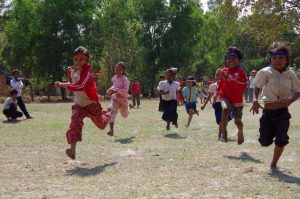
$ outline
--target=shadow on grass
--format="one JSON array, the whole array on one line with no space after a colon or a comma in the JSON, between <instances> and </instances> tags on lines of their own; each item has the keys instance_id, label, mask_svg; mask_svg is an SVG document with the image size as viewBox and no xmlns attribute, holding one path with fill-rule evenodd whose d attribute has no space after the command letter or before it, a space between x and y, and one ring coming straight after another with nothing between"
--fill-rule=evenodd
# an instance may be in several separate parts
<instances>
[{"instance_id":1,"label":"shadow on grass","mask_svg":"<svg viewBox=\"0 0 300 199\"><path fill-rule=\"evenodd\" d=\"M2 123L11 124L15 124L20 122L24 120L27 120L25 119L21 120L15 120L11 121L10 119L10 121L6 120L2 121Z\"/></svg>"},{"instance_id":2,"label":"shadow on grass","mask_svg":"<svg viewBox=\"0 0 300 199\"><path fill-rule=\"evenodd\" d=\"M164 136L164 137L172 139L184 139L188 137L184 136L183 136L177 133L170 133L165 135Z\"/></svg>"},{"instance_id":3,"label":"shadow on grass","mask_svg":"<svg viewBox=\"0 0 300 199\"><path fill-rule=\"evenodd\" d=\"M87 177L96 175L103 172L106 168L107 167L113 166L117 164L117 162L114 162L106 164L97 166L93 168L87 168L77 167L73 169L67 170L66 169L66 174L69 175L75 175L83 177Z\"/></svg>"},{"instance_id":4,"label":"shadow on grass","mask_svg":"<svg viewBox=\"0 0 300 199\"><path fill-rule=\"evenodd\" d=\"M130 136L132 137L123 138L119 138L114 141L117 142L118 142L122 144L130 144L134 141L132 140L136 138L135 136Z\"/></svg>"},{"instance_id":5,"label":"shadow on grass","mask_svg":"<svg viewBox=\"0 0 300 199\"><path fill-rule=\"evenodd\" d=\"M278 181L287 183L300 185L300 177L298 177L287 174L282 171L278 170L277 170L275 171L274 171L270 173L269 172L270 177L273 177L278 179Z\"/></svg>"},{"instance_id":6,"label":"shadow on grass","mask_svg":"<svg viewBox=\"0 0 300 199\"><path fill-rule=\"evenodd\" d=\"M254 158L247 153L245 152L243 152L239 155L241 156L235 157L237 156L223 156L231 160L239 160L252 162L257 163L263 163L261 160L257 159Z\"/></svg>"}]
</instances>

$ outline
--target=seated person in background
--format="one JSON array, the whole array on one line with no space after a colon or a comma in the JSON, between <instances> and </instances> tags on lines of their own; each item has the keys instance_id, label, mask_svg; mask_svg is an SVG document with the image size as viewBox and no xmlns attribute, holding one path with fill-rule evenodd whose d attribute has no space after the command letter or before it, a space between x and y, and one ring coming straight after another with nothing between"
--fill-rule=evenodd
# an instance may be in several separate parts
<instances>
[{"instance_id":1,"label":"seated person in background","mask_svg":"<svg viewBox=\"0 0 300 199\"><path fill-rule=\"evenodd\" d=\"M7 98L6 98L4 102L3 114L6 116L8 121L14 120L13 121L17 119L17 117L22 117L24 113L17 111L17 97L18 91L16 90L11 90L10 95L12 96Z\"/></svg>"}]
</instances>

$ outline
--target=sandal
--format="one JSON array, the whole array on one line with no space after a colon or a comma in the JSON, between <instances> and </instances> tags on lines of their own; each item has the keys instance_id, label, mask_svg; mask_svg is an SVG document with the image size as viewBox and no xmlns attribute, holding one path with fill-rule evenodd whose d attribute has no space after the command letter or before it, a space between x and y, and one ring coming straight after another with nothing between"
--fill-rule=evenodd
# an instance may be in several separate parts
<instances>
[{"instance_id":1,"label":"sandal","mask_svg":"<svg viewBox=\"0 0 300 199\"><path fill-rule=\"evenodd\" d=\"M73 160L75 160L75 155L71 149L66 149L65 152L67 156L68 156Z\"/></svg>"}]
</instances>

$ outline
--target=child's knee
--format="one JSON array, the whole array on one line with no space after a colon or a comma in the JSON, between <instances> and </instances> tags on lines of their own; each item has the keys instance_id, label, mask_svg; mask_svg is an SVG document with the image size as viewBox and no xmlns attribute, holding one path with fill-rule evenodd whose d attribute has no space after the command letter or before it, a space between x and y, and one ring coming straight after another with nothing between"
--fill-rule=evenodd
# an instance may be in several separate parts
<instances>
[{"instance_id":1,"label":"child's knee","mask_svg":"<svg viewBox=\"0 0 300 199\"><path fill-rule=\"evenodd\" d=\"M190 115L194 114L194 110L193 109L189 109L189 113Z\"/></svg>"},{"instance_id":2,"label":"child's knee","mask_svg":"<svg viewBox=\"0 0 300 199\"><path fill-rule=\"evenodd\" d=\"M242 126L243 124L241 120L239 119L234 119L234 124L235 122L236 126Z\"/></svg>"}]
</instances>

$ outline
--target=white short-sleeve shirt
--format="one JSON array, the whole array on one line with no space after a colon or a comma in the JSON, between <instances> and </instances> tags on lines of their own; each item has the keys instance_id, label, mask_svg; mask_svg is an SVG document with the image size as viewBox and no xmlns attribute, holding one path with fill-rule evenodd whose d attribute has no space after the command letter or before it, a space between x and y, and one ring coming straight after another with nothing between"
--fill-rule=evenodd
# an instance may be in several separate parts
<instances>
[{"instance_id":1,"label":"white short-sleeve shirt","mask_svg":"<svg viewBox=\"0 0 300 199\"><path fill-rule=\"evenodd\" d=\"M10 84L12 89L17 90L18 94L17 93L17 97L20 97L21 95L21 93L23 85L22 80L19 80L21 79L15 80L14 78L10 80Z\"/></svg>"},{"instance_id":2,"label":"white short-sleeve shirt","mask_svg":"<svg viewBox=\"0 0 300 199\"><path fill-rule=\"evenodd\" d=\"M216 89L217 83L214 83L209 86L209 91L212 95L213 97L217 95ZM221 102L220 98L217 96L216 101L217 102Z\"/></svg>"},{"instance_id":3,"label":"white short-sleeve shirt","mask_svg":"<svg viewBox=\"0 0 300 199\"><path fill-rule=\"evenodd\" d=\"M174 80L171 84L166 80L162 81L161 81L159 85L159 90L161 90L165 92L169 91L169 93L165 95L161 95L163 100L169 101L175 99L176 101L177 97L177 91L180 90L180 86L179 82L175 81Z\"/></svg>"},{"instance_id":4,"label":"white short-sleeve shirt","mask_svg":"<svg viewBox=\"0 0 300 199\"><path fill-rule=\"evenodd\" d=\"M286 100L291 98L296 92L300 92L300 80L292 69L288 68L284 71L281 73L277 70L270 66L269 66L260 70L257 74L254 80L254 84L257 88L262 89L262 93L261 95L264 103L277 102Z\"/></svg>"}]
</instances>

